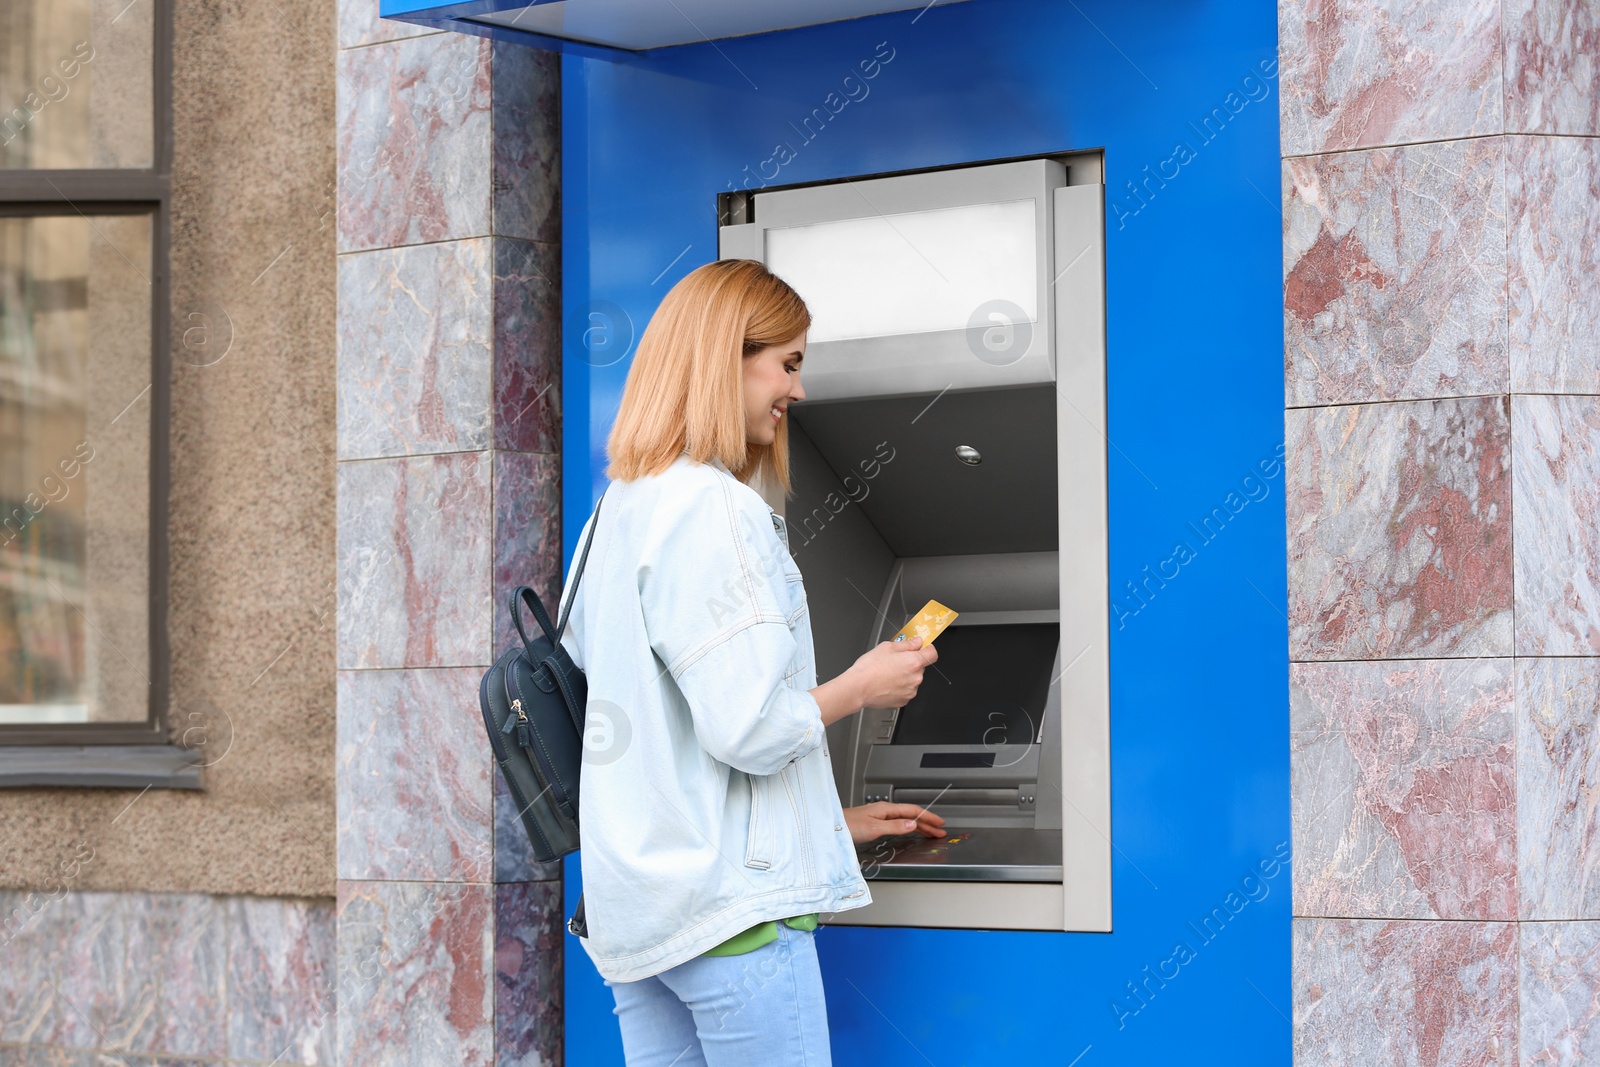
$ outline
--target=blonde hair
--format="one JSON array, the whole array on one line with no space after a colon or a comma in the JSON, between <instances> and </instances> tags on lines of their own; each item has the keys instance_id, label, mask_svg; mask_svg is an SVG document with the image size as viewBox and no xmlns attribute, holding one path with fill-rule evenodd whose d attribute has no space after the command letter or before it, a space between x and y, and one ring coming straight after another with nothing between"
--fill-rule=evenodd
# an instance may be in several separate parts
<instances>
[{"instance_id":1,"label":"blonde hair","mask_svg":"<svg viewBox=\"0 0 1600 1067\"><path fill-rule=\"evenodd\" d=\"M646 327L626 380L617 417L606 444L608 478L625 481L662 472L685 451L698 463L720 460L742 482L764 479L790 493L786 414L779 423L772 445L748 444L743 399L742 358L805 333L811 324L810 314L799 294L756 260L719 260L693 270L669 291Z\"/></svg>"}]
</instances>

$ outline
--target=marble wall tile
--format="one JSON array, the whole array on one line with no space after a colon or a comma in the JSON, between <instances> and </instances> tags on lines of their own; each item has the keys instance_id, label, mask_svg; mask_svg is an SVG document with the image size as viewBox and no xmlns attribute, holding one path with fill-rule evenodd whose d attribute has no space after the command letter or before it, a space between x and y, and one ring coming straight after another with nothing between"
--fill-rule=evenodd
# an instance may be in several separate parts
<instances>
[{"instance_id":1,"label":"marble wall tile","mask_svg":"<svg viewBox=\"0 0 1600 1067\"><path fill-rule=\"evenodd\" d=\"M1286 156L1498 133L1503 125L1501 3L1492 0L1287 0L1279 5L1281 152Z\"/></svg>"},{"instance_id":2,"label":"marble wall tile","mask_svg":"<svg viewBox=\"0 0 1600 1067\"><path fill-rule=\"evenodd\" d=\"M1505 396L1288 411L1286 415L1286 491L1291 660L1510 655L1512 647L1510 420Z\"/></svg>"},{"instance_id":3,"label":"marble wall tile","mask_svg":"<svg viewBox=\"0 0 1600 1067\"><path fill-rule=\"evenodd\" d=\"M495 940L496 992L495 1002L496 1064L500 1067L560 1063L563 1055L563 952L562 887L558 881L495 886L496 935Z\"/></svg>"},{"instance_id":4,"label":"marble wall tile","mask_svg":"<svg viewBox=\"0 0 1600 1067\"><path fill-rule=\"evenodd\" d=\"M553 622L558 622L562 581L561 482L561 457L557 454L532 454L516 452L495 452L494 456L495 553L495 649L502 652L517 638L508 608L511 591L519 585L531 585L544 604ZM540 632L531 613L525 611L524 622L531 637Z\"/></svg>"},{"instance_id":5,"label":"marble wall tile","mask_svg":"<svg viewBox=\"0 0 1600 1067\"><path fill-rule=\"evenodd\" d=\"M490 446L492 303L491 238L478 238L341 256L338 261L338 458L355 459L424 453L484 450Z\"/></svg>"},{"instance_id":6,"label":"marble wall tile","mask_svg":"<svg viewBox=\"0 0 1600 1067\"><path fill-rule=\"evenodd\" d=\"M1504 0L1506 115L1508 132L1530 132L1600 136L1600 9L1591 0Z\"/></svg>"},{"instance_id":7,"label":"marble wall tile","mask_svg":"<svg viewBox=\"0 0 1600 1067\"><path fill-rule=\"evenodd\" d=\"M1286 406L1322 405L1398 399L1426 399L1507 391L1507 211L1505 139L1491 138L1287 160L1284 164L1284 265Z\"/></svg>"},{"instance_id":8,"label":"marble wall tile","mask_svg":"<svg viewBox=\"0 0 1600 1067\"><path fill-rule=\"evenodd\" d=\"M1520 927L1520 1046L1523 1065L1573 1067L1600 1062L1600 922L1526 923Z\"/></svg>"},{"instance_id":9,"label":"marble wall tile","mask_svg":"<svg viewBox=\"0 0 1600 1067\"><path fill-rule=\"evenodd\" d=\"M493 871L491 761L477 694L482 668L444 670L340 671L337 684L338 875L342 878L429 881L489 881Z\"/></svg>"},{"instance_id":10,"label":"marble wall tile","mask_svg":"<svg viewBox=\"0 0 1600 1067\"><path fill-rule=\"evenodd\" d=\"M340 463L338 467L338 667L343 668L486 666L490 661L492 573L490 485L492 465L484 452Z\"/></svg>"},{"instance_id":11,"label":"marble wall tile","mask_svg":"<svg viewBox=\"0 0 1600 1067\"><path fill-rule=\"evenodd\" d=\"M447 32L340 51L338 57L337 131L338 153L338 250L345 252L487 235L490 221L490 45L486 38Z\"/></svg>"},{"instance_id":12,"label":"marble wall tile","mask_svg":"<svg viewBox=\"0 0 1600 1067\"><path fill-rule=\"evenodd\" d=\"M491 46L493 197L493 234L553 243L560 241L560 153L560 55L555 52L495 40Z\"/></svg>"},{"instance_id":13,"label":"marble wall tile","mask_svg":"<svg viewBox=\"0 0 1600 1067\"><path fill-rule=\"evenodd\" d=\"M58 923L71 895L7 890L0 893L0 994L0 1042L19 1044L46 1043L62 1038L71 1009L58 995L62 958L67 943ZM97 893L88 899L102 906L97 926L103 929L111 925L110 896ZM100 935L120 945L120 927ZM79 939L95 936L87 927L76 934Z\"/></svg>"},{"instance_id":14,"label":"marble wall tile","mask_svg":"<svg viewBox=\"0 0 1600 1067\"><path fill-rule=\"evenodd\" d=\"M495 240L494 311L494 447L513 451L553 453L561 452L561 326L560 251L558 246L503 238Z\"/></svg>"},{"instance_id":15,"label":"marble wall tile","mask_svg":"<svg viewBox=\"0 0 1600 1067\"><path fill-rule=\"evenodd\" d=\"M1357 1064L1414 1065L1418 1067L1510 1067L1518 1063L1518 924L1342 919L1297 919L1293 920L1294 1060L1296 1067L1331 1067Z\"/></svg>"},{"instance_id":16,"label":"marble wall tile","mask_svg":"<svg viewBox=\"0 0 1600 1067\"><path fill-rule=\"evenodd\" d=\"M0 1040L66 1049L104 1048L175 1057L221 1058L226 1050L224 1023L226 924L219 898L196 894L157 894L110 892L68 893L5 947L5 1014L0 1019Z\"/></svg>"},{"instance_id":17,"label":"marble wall tile","mask_svg":"<svg viewBox=\"0 0 1600 1067\"><path fill-rule=\"evenodd\" d=\"M494 963L493 886L341 881L338 892L338 949L340 974L339 1067L435 1067L442 1064L482 1067L494 1065Z\"/></svg>"},{"instance_id":18,"label":"marble wall tile","mask_svg":"<svg viewBox=\"0 0 1600 1067\"><path fill-rule=\"evenodd\" d=\"M1600 140L1563 137L1509 137L1508 191L1510 228L1508 278L1511 378L1513 392L1600 393L1600 246ZM1600 44L1597 40L1595 67L1600 70Z\"/></svg>"},{"instance_id":19,"label":"marble wall tile","mask_svg":"<svg viewBox=\"0 0 1600 1067\"><path fill-rule=\"evenodd\" d=\"M1516 396L1512 402L1512 430L1514 443L1515 545L1516 643L1518 655L1600 655L1600 525L1595 521L1600 512L1600 397Z\"/></svg>"},{"instance_id":20,"label":"marble wall tile","mask_svg":"<svg viewBox=\"0 0 1600 1067\"><path fill-rule=\"evenodd\" d=\"M334 908L332 901L236 896L224 899L230 938L227 966L227 1055L233 1059L312 1067L334 1067L336 1052L336 954Z\"/></svg>"},{"instance_id":21,"label":"marble wall tile","mask_svg":"<svg viewBox=\"0 0 1600 1067\"><path fill-rule=\"evenodd\" d=\"M1600 660L1589 658L1518 659L1516 673L1518 721L1518 840L1522 918L1531 920L1600 919L1600 822L1593 813L1600 802Z\"/></svg>"},{"instance_id":22,"label":"marble wall tile","mask_svg":"<svg viewBox=\"0 0 1600 1067\"><path fill-rule=\"evenodd\" d=\"M380 0L338 0L338 47L346 48L441 32L408 23L379 18Z\"/></svg>"},{"instance_id":23,"label":"marble wall tile","mask_svg":"<svg viewBox=\"0 0 1600 1067\"><path fill-rule=\"evenodd\" d=\"M1376 918L1511 919L1517 918L1516 771L1512 660L1506 659L1294 664L1291 668L1291 808L1294 839L1294 915Z\"/></svg>"}]
</instances>

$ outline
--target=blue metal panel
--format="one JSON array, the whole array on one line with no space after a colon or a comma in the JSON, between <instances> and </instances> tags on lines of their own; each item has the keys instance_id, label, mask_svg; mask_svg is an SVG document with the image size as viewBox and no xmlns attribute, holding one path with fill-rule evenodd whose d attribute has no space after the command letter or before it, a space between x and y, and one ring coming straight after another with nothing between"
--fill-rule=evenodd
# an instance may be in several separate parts
<instances>
[{"instance_id":1,"label":"blue metal panel","mask_svg":"<svg viewBox=\"0 0 1600 1067\"><path fill-rule=\"evenodd\" d=\"M716 192L1093 146L1106 148L1111 626L1114 934L1105 935L834 927L819 933L836 1064L1289 1064L1291 1032L1288 724L1282 442L1282 347L1276 14L1272 2L1116 4L1108 1L986 0L609 61L564 58L565 486L567 552L603 484L603 447L636 338L667 288L716 254ZM611 998L575 938L566 939L568 1064L622 1063ZM568 864L568 909L577 898L579 862ZM878 59L877 75L864 79L857 63Z\"/></svg>"},{"instance_id":2,"label":"blue metal panel","mask_svg":"<svg viewBox=\"0 0 1600 1067\"><path fill-rule=\"evenodd\" d=\"M469 0L441 5L420 0L380 0L380 17L436 29L450 30L517 44L586 57L608 58L635 54L627 51L554 37L532 31L473 21L471 17L544 4L556 0Z\"/></svg>"}]
</instances>

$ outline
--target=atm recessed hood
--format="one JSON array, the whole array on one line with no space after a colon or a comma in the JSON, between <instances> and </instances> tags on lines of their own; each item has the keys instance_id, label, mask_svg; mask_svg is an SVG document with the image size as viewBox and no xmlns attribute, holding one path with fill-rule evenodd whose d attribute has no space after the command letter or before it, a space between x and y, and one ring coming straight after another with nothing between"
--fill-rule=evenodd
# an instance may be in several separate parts
<instances>
[{"instance_id":1,"label":"atm recessed hood","mask_svg":"<svg viewBox=\"0 0 1600 1067\"><path fill-rule=\"evenodd\" d=\"M416 0L381 0L380 13L387 18L513 40L566 51L612 50L638 52L798 28L898 11L917 11L934 5L926 0L767 0L758 4L743 0L528 0L470 0L460 3L420 2ZM963 0L933 0L947 4Z\"/></svg>"}]
</instances>

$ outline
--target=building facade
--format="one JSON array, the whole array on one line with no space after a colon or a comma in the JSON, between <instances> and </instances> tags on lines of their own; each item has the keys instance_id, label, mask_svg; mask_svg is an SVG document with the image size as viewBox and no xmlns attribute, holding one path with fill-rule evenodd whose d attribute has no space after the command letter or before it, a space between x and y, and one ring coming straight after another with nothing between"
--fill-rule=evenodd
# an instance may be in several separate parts
<instances>
[{"instance_id":1,"label":"building facade","mask_svg":"<svg viewBox=\"0 0 1600 1067\"><path fill-rule=\"evenodd\" d=\"M976 0L630 58L561 55L513 40L380 18L377 0L83 3L13 4L6 14L3 201L5 592L0 790L0 1064L411 1064L621 1063L607 991L564 926L580 869L535 863L484 743L475 687L511 632L502 602L522 582L553 601L577 530L603 487L601 450L637 334L670 284L716 255L717 193L1075 149L1105 148L1112 744L1113 932L1097 934L824 927L820 938L837 1062L1587 1063L1600 1057L1600 938L1587 801L1600 714L1600 567L1595 500L1600 478L1600 9L1585 0L1174 6L1158 15L1112 5ZM840 80L869 58L877 73L854 92Z\"/></svg>"}]
</instances>

